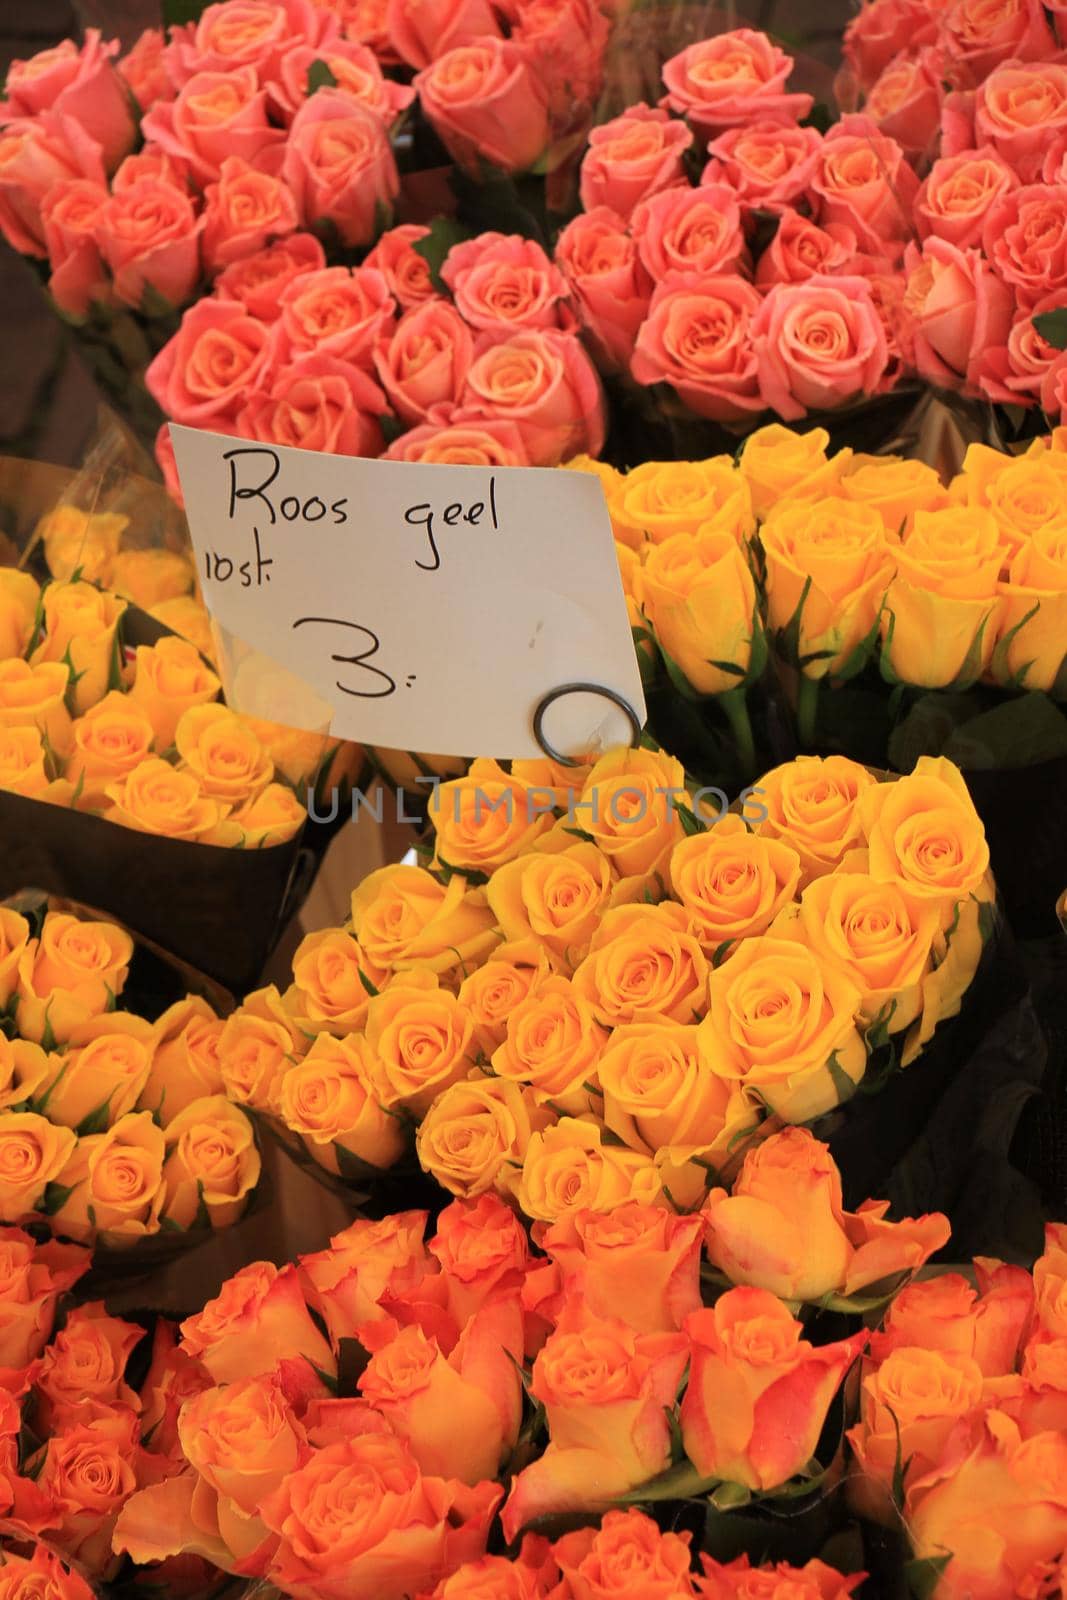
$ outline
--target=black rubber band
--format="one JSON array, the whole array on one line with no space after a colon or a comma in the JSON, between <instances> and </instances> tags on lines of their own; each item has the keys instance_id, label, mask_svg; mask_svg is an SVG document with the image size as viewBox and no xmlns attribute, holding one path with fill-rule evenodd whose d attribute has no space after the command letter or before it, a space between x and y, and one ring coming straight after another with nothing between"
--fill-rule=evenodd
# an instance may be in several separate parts
<instances>
[{"instance_id":1,"label":"black rubber band","mask_svg":"<svg viewBox=\"0 0 1067 1600\"><path fill-rule=\"evenodd\" d=\"M587 693L606 699L623 711L630 723L633 737L631 742L635 744L640 740L642 725L633 707L621 694L602 685L584 682L564 684L548 692L537 705L533 719L533 732L537 743L548 758L565 767L577 767L585 764L584 759L567 757L554 749L544 735L543 724L545 715L550 706L563 697L577 693Z\"/></svg>"}]
</instances>

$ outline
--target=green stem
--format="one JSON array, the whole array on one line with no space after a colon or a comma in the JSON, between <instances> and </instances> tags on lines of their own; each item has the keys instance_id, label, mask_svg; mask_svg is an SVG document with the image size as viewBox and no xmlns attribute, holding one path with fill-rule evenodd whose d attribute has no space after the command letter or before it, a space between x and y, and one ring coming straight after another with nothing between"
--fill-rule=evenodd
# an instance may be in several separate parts
<instances>
[{"instance_id":1,"label":"green stem","mask_svg":"<svg viewBox=\"0 0 1067 1600\"><path fill-rule=\"evenodd\" d=\"M816 742L816 734L818 703L820 688L819 680L808 676L801 670L798 674L798 689L796 711L798 742L801 750L807 752L814 749Z\"/></svg>"},{"instance_id":2,"label":"green stem","mask_svg":"<svg viewBox=\"0 0 1067 1600\"><path fill-rule=\"evenodd\" d=\"M754 736L748 712L745 688L739 687L718 695L718 702L726 715L737 747L739 766L742 776L749 778L756 776L757 762Z\"/></svg>"}]
</instances>

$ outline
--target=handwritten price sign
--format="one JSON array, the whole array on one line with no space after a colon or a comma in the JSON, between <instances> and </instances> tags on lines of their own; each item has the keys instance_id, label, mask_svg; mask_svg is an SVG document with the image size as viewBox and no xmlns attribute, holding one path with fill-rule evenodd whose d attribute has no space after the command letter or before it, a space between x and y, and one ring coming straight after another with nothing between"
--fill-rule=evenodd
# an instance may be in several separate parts
<instances>
[{"instance_id":1,"label":"handwritten price sign","mask_svg":"<svg viewBox=\"0 0 1067 1600\"><path fill-rule=\"evenodd\" d=\"M599 481L586 474L555 470L392 463L267 446L176 426L171 431L204 597L214 619L222 653L220 664L230 704L251 714L372 744L468 756L533 757L540 753L532 721L543 698L568 682L594 683L628 703L643 723L644 701L607 511ZM627 716L602 697L580 692L555 700L544 726L557 750L577 751L629 740Z\"/></svg>"}]
</instances>

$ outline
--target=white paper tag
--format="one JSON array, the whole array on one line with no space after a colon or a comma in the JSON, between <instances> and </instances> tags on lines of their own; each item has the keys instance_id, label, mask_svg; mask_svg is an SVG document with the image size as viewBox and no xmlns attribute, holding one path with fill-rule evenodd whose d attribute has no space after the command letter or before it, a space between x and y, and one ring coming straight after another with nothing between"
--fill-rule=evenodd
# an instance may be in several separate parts
<instances>
[{"instance_id":1,"label":"white paper tag","mask_svg":"<svg viewBox=\"0 0 1067 1600\"><path fill-rule=\"evenodd\" d=\"M646 707L601 483L590 474L560 470L395 463L264 445L172 425L174 448L205 601L217 625L228 702L242 712L374 745L465 756L528 758L542 754L532 729L536 708L547 694L565 684L592 683L623 697L643 726ZM632 741L626 715L602 696L581 693L558 699L545 714L544 732L556 750L571 754Z\"/></svg>"}]
</instances>

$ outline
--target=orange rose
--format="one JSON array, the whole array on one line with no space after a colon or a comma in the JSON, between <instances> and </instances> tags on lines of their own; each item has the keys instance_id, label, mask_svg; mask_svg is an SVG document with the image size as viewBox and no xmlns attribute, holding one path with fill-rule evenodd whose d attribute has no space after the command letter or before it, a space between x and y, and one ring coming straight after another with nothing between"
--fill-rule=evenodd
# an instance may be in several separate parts
<instances>
[{"instance_id":1,"label":"orange rose","mask_svg":"<svg viewBox=\"0 0 1067 1600\"><path fill-rule=\"evenodd\" d=\"M682 764L668 755L639 748L613 750L596 762L566 824L588 833L621 877L652 875L666 864L670 851L684 833L677 807L690 805Z\"/></svg>"},{"instance_id":2,"label":"orange rose","mask_svg":"<svg viewBox=\"0 0 1067 1600\"><path fill-rule=\"evenodd\" d=\"M857 798L877 782L869 770L842 756L825 757L800 756L762 776L757 789L758 800L751 801L753 812L758 804L767 814L755 824L758 835L782 840L800 855L802 867L802 885L823 873L834 870L848 851L862 846L863 836Z\"/></svg>"},{"instance_id":3,"label":"orange rose","mask_svg":"<svg viewBox=\"0 0 1067 1600\"><path fill-rule=\"evenodd\" d=\"M58 1554L43 1543L34 1543L32 1558L21 1557L9 1551L4 1552L3 1564L0 1568L0 1600L92 1600L93 1590L80 1574L64 1566Z\"/></svg>"},{"instance_id":4,"label":"orange rose","mask_svg":"<svg viewBox=\"0 0 1067 1600\"><path fill-rule=\"evenodd\" d=\"M56 1530L51 1536L63 1551L93 1574L103 1577L113 1565L111 1542L115 1521L123 1504L137 1488L136 1460L139 1429L136 1414L128 1409L110 1410L90 1423L71 1428L48 1440L37 1485L52 1499L57 1517Z\"/></svg>"},{"instance_id":5,"label":"orange rose","mask_svg":"<svg viewBox=\"0 0 1067 1600\"><path fill-rule=\"evenodd\" d=\"M163 1178L164 1137L148 1112L123 1115L106 1133L81 1137L57 1180L68 1193L55 1214L57 1230L85 1242L97 1238L117 1247L126 1247L157 1231L165 1194Z\"/></svg>"},{"instance_id":6,"label":"orange rose","mask_svg":"<svg viewBox=\"0 0 1067 1600\"><path fill-rule=\"evenodd\" d=\"M801 863L796 851L783 841L750 833L742 817L727 813L709 830L683 838L672 850L669 869L672 892L689 914L691 927L706 954L716 963L726 956L736 939L765 932L779 912L794 899L800 879Z\"/></svg>"},{"instance_id":7,"label":"orange rose","mask_svg":"<svg viewBox=\"0 0 1067 1600\"><path fill-rule=\"evenodd\" d=\"M1042 1329L1056 1337L1067 1337L1067 1225L1047 1222L1045 1232L1045 1247L1042 1255L1035 1264L1033 1274L1037 1318Z\"/></svg>"},{"instance_id":8,"label":"orange rose","mask_svg":"<svg viewBox=\"0 0 1067 1600\"><path fill-rule=\"evenodd\" d=\"M603 1142L601 1128L593 1122L565 1117L555 1125L530 1136L521 1170L509 1172L507 1180L524 1215L535 1220L554 1222L565 1215L587 1209L607 1211L630 1199L651 1205L661 1196L661 1177L651 1157Z\"/></svg>"},{"instance_id":9,"label":"orange rose","mask_svg":"<svg viewBox=\"0 0 1067 1600\"><path fill-rule=\"evenodd\" d=\"M369 1005L366 1038L380 1065L379 1081L387 1104L404 1106L418 1118L424 1115L437 1095L464 1077L474 1068L473 1023L469 1013L449 991L432 987L437 982L433 975L417 970L398 979Z\"/></svg>"},{"instance_id":10,"label":"orange rose","mask_svg":"<svg viewBox=\"0 0 1067 1600\"><path fill-rule=\"evenodd\" d=\"M455 1083L433 1101L416 1134L416 1150L422 1168L453 1195L467 1197L481 1194L493 1187L505 1188L512 1173L520 1167L527 1153L535 1126L541 1126L552 1114L535 1108L528 1090L504 1079L476 1077Z\"/></svg>"},{"instance_id":11,"label":"orange rose","mask_svg":"<svg viewBox=\"0 0 1067 1600\"><path fill-rule=\"evenodd\" d=\"M309 1041L289 1017L276 987L268 986L249 995L238 1010L227 1019L218 1041L218 1059L224 1087L229 1098L258 1110L269 1111L274 1109L283 1076L293 1062L305 1054Z\"/></svg>"},{"instance_id":12,"label":"orange rose","mask_svg":"<svg viewBox=\"0 0 1067 1600\"><path fill-rule=\"evenodd\" d=\"M0 1235L0 1369L19 1372L39 1355L52 1335L58 1299L89 1269L90 1254L76 1246L51 1242L38 1246L29 1235L16 1228L6 1227Z\"/></svg>"},{"instance_id":13,"label":"orange rose","mask_svg":"<svg viewBox=\"0 0 1067 1600\"><path fill-rule=\"evenodd\" d=\"M374 964L381 970L403 970L418 964L443 975L457 965L477 964L496 942L492 915L481 892L470 890L466 880L457 873L444 886L425 869L397 863L368 874L353 893L351 907L353 933Z\"/></svg>"},{"instance_id":14,"label":"orange rose","mask_svg":"<svg viewBox=\"0 0 1067 1600\"><path fill-rule=\"evenodd\" d=\"M427 807L435 832L435 863L446 863L449 867L487 873L528 850L535 840L553 825L552 809L538 808L534 791L511 777L494 761L481 759L473 762L467 776L436 786Z\"/></svg>"},{"instance_id":15,"label":"orange rose","mask_svg":"<svg viewBox=\"0 0 1067 1600\"><path fill-rule=\"evenodd\" d=\"M692 1345L689 1383L681 1405L681 1427L686 1454L701 1475L765 1490L777 1487L799 1472L812 1457L829 1407L843 1377L866 1343L866 1333L817 1348L801 1337L802 1326L775 1296L756 1287L730 1289L713 1307L689 1315L685 1327Z\"/></svg>"},{"instance_id":16,"label":"orange rose","mask_svg":"<svg viewBox=\"0 0 1067 1600\"><path fill-rule=\"evenodd\" d=\"M33 665L46 662L66 665L69 669L72 709L75 715L81 714L101 700L107 691L116 669L116 634L126 607L125 601L84 581L73 580L65 583L51 583L43 590L43 637L33 650L30 660Z\"/></svg>"},{"instance_id":17,"label":"orange rose","mask_svg":"<svg viewBox=\"0 0 1067 1600\"><path fill-rule=\"evenodd\" d=\"M92 1421L96 1415L121 1406L139 1412L140 1399L124 1380L129 1357L145 1335L141 1326L109 1316L102 1300L74 1308L43 1356L34 1384L42 1433L46 1435Z\"/></svg>"},{"instance_id":18,"label":"orange rose","mask_svg":"<svg viewBox=\"0 0 1067 1600\"><path fill-rule=\"evenodd\" d=\"M872 1284L917 1271L949 1239L949 1221L939 1213L895 1222L884 1220L888 1202L866 1201L855 1214L843 1210L840 1174L828 1148L803 1128L790 1128L759 1143L746 1154L731 1195L721 1188L711 1191L704 1209L709 1259L735 1283L758 1286L791 1301L817 1301L829 1294L855 1295Z\"/></svg>"},{"instance_id":19,"label":"orange rose","mask_svg":"<svg viewBox=\"0 0 1067 1600\"><path fill-rule=\"evenodd\" d=\"M32 665L19 657L0 661L0 727L7 729L23 727L36 728L58 756L65 757L70 753L73 739L72 724L66 701L70 679L69 668L62 662L40 662Z\"/></svg>"},{"instance_id":20,"label":"orange rose","mask_svg":"<svg viewBox=\"0 0 1067 1600\"><path fill-rule=\"evenodd\" d=\"M182 765L198 778L203 793L238 807L260 793L273 778L273 762L243 719L224 705L215 702L192 706L181 714L175 729L174 741Z\"/></svg>"},{"instance_id":21,"label":"orange rose","mask_svg":"<svg viewBox=\"0 0 1067 1600\"><path fill-rule=\"evenodd\" d=\"M332 1351L310 1317L301 1292L296 1268L292 1264L280 1269L266 1262L257 1262L243 1268L225 1282L218 1296L181 1324L185 1351L204 1364L215 1383L224 1384L272 1373L280 1360L303 1357L328 1374L336 1372Z\"/></svg>"},{"instance_id":22,"label":"orange rose","mask_svg":"<svg viewBox=\"0 0 1067 1600\"><path fill-rule=\"evenodd\" d=\"M860 798L860 818L867 837L870 875L882 881L902 880L917 895L929 898L939 906L946 924L950 921L957 902L971 896L984 900L992 899L993 890L989 872L989 853L984 828L959 769L946 759L922 756L911 774L894 782L872 785Z\"/></svg>"},{"instance_id":23,"label":"orange rose","mask_svg":"<svg viewBox=\"0 0 1067 1600\"><path fill-rule=\"evenodd\" d=\"M29 942L30 926L25 917L8 907L0 906L0 1006L6 1008L16 988L21 960Z\"/></svg>"},{"instance_id":24,"label":"orange rose","mask_svg":"<svg viewBox=\"0 0 1067 1600\"><path fill-rule=\"evenodd\" d=\"M127 695L113 689L74 723L74 749L66 769L66 776L79 794L78 804L84 808L105 806L109 786L119 782L151 755L154 737L152 725Z\"/></svg>"},{"instance_id":25,"label":"orange rose","mask_svg":"<svg viewBox=\"0 0 1067 1600\"><path fill-rule=\"evenodd\" d=\"M817 1559L809 1560L801 1569L782 1562L753 1568L746 1554L724 1565L703 1553L700 1558L705 1573L699 1589L702 1600L848 1600L867 1575L861 1573L847 1576Z\"/></svg>"},{"instance_id":26,"label":"orange rose","mask_svg":"<svg viewBox=\"0 0 1067 1600\"><path fill-rule=\"evenodd\" d=\"M696 1215L674 1215L663 1209L626 1201L610 1212L582 1211L563 1216L542 1233L538 1243L561 1269L565 1291L579 1298L589 1319L623 1319L638 1333L674 1332L680 1329L687 1315L701 1306L699 1272L702 1228Z\"/></svg>"},{"instance_id":27,"label":"orange rose","mask_svg":"<svg viewBox=\"0 0 1067 1600\"><path fill-rule=\"evenodd\" d=\"M499 1290L521 1286L527 1267L529 1252L525 1231L512 1210L495 1195L486 1193L476 1200L452 1202L439 1216L435 1235L428 1245L429 1252L438 1263L448 1289L449 1308L458 1327L463 1328L488 1298Z\"/></svg>"},{"instance_id":28,"label":"orange rose","mask_svg":"<svg viewBox=\"0 0 1067 1600\"><path fill-rule=\"evenodd\" d=\"M419 1600L541 1600L555 1580L558 1571L547 1540L536 1534L524 1537L519 1556L514 1560L504 1556L487 1555L476 1561L465 1563Z\"/></svg>"},{"instance_id":29,"label":"orange rose","mask_svg":"<svg viewBox=\"0 0 1067 1600\"><path fill-rule=\"evenodd\" d=\"M184 1402L211 1386L211 1379L202 1364L191 1357L177 1344L177 1326L164 1318L158 1318L154 1332L151 1363L141 1387L141 1423L142 1441L151 1455L159 1457L175 1470L181 1470L185 1460L178 1436L177 1423Z\"/></svg>"},{"instance_id":30,"label":"orange rose","mask_svg":"<svg viewBox=\"0 0 1067 1600\"><path fill-rule=\"evenodd\" d=\"M976 1265L979 1292L958 1273L942 1273L907 1285L893 1301L884 1319L883 1330L872 1335L871 1358L883 1363L894 1350L913 1347L976 1360L986 1378L999 1378L1016 1372L1019 1348L1031 1317L1035 1291L1029 1274L1023 1269L980 1259Z\"/></svg>"},{"instance_id":31,"label":"orange rose","mask_svg":"<svg viewBox=\"0 0 1067 1600\"><path fill-rule=\"evenodd\" d=\"M18 1026L21 1036L39 1043L49 1035L55 1042L64 1043L77 1025L105 1012L124 988L134 944L128 933L110 922L85 921L66 913L47 913L39 937L27 942L20 954L18 965Z\"/></svg>"},{"instance_id":32,"label":"orange rose","mask_svg":"<svg viewBox=\"0 0 1067 1600\"><path fill-rule=\"evenodd\" d=\"M329 1249L301 1257L299 1267L307 1298L323 1318L334 1341L356 1334L363 1325L387 1316L380 1303L426 1275L429 1266L423 1238L428 1216L424 1210L390 1214L378 1222L362 1217L331 1239Z\"/></svg>"},{"instance_id":33,"label":"orange rose","mask_svg":"<svg viewBox=\"0 0 1067 1600\"><path fill-rule=\"evenodd\" d=\"M0 1222L11 1223L27 1219L45 1204L48 1186L58 1181L76 1145L75 1135L69 1130L55 1127L43 1117L30 1112L12 1113L0 1117Z\"/></svg>"},{"instance_id":34,"label":"orange rose","mask_svg":"<svg viewBox=\"0 0 1067 1600\"><path fill-rule=\"evenodd\" d=\"M177 726L182 714L191 707L204 705L216 699L221 690L221 681L206 665L193 645L179 637L167 636L152 646L138 646L135 655L135 677L128 697L145 715L154 728L157 749L164 750L173 743Z\"/></svg>"},{"instance_id":35,"label":"orange rose","mask_svg":"<svg viewBox=\"0 0 1067 1600\"><path fill-rule=\"evenodd\" d=\"M286 1127L300 1135L313 1159L326 1170L338 1175L342 1170L338 1149L376 1168L386 1168L398 1161L406 1146L404 1126L396 1114L384 1110L378 1099L382 1091L377 1061L365 1037L355 1033L342 1038L320 1034L303 1060L290 1068L282 1078L277 1103L278 1114Z\"/></svg>"},{"instance_id":36,"label":"orange rose","mask_svg":"<svg viewBox=\"0 0 1067 1600\"><path fill-rule=\"evenodd\" d=\"M206 796L193 773L178 770L157 756L142 761L120 780L107 786L106 795L111 803L105 812L107 819L138 831L172 838L210 842L229 810L228 806Z\"/></svg>"},{"instance_id":37,"label":"orange rose","mask_svg":"<svg viewBox=\"0 0 1067 1600\"><path fill-rule=\"evenodd\" d=\"M575 993L589 1004L601 1022L610 1025L659 1021L690 1022L702 1016L707 1007L708 965L697 938L690 931L689 917L684 907L666 903L624 905L605 913L591 942L589 954L578 968L573 981Z\"/></svg>"},{"instance_id":38,"label":"orange rose","mask_svg":"<svg viewBox=\"0 0 1067 1600\"><path fill-rule=\"evenodd\" d=\"M597 1089L597 1063L609 1036L597 1023L592 1008L563 977L548 977L539 985L537 991L518 1004L508 1019L505 1042L492 1054L492 1068L498 1077L529 1086L534 1103L565 1108L573 1114L596 1113L600 1098Z\"/></svg>"},{"instance_id":39,"label":"orange rose","mask_svg":"<svg viewBox=\"0 0 1067 1600\"><path fill-rule=\"evenodd\" d=\"M51 1121L84 1133L98 1133L134 1109L148 1080L156 1039L153 1025L132 1014L110 1012L79 1025L71 1032L70 1047L64 1055L52 1058L51 1082L36 1099Z\"/></svg>"},{"instance_id":40,"label":"orange rose","mask_svg":"<svg viewBox=\"0 0 1067 1600\"><path fill-rule=\"evenodd\" d=\"M162 1173L166 1191L161 1215L184 1230L200 1224L206 1218L214 1229L227 1226L239 1219L260 1178L261 1164L252 1124L247 1114L221 1094L192 1101L166 1124L165 1135L167 1153Z\"/></svg>"},{"instance_id":41,"label":"orange rose","mask_svg":"<svg viewBox=\"0 0 1067 1600\"><path fill-rule=\"evenodd\" d=\"M532 938L497 946L483 966L478 967L465 978L459 988L458 998L471 1014L476 1042L480 1051L488 1058L504 1042L510 1017L521 1003L536 994L553 969L544 946Z\"/></svg>"},{"instance_id":42,"label":"orange rose","mask_svg":"<svg viewBox=\"0 0 1067 1600\"><path fill-rule=\"evenodd\" d=\"M667 1468L671 1453L669 1420L689 1350L685 1336L674 1332L639 1334L622 1321L599 1321L573 1332L563 1321L545 1343L534 1364L530 1393L544 1406L550 1441L541 1457L515 1477L502 1516L502 1529L509 1542L529 1522L545 1514L595 1510Z\"/></svg>"},{"instance_id":43,"label":"orange rose","mask_svg":"<svg viewBox=\"0 0 1067 1600\"><path fill-rule=\"evenodd\" d=\"M573 968L583 957L608 902L612 885L611 865L595 844L584 841L571 842L564 848L550 852L547 847L509 862L495 870L486 889L489 904L507 940L532 938L543 944L550 954ZM565 835L552 834L547 837L567 839Z\"/></svg>"},{"instance_id":44,"label":"orange rose","mask_svg":"<svg viewBox=\"0 0 1067 1600\"><path fill-rule=\"evenodd\" d=\"M552 1549L574 1600L679 1600L694 1593L690 1565L690 1534L663 1533L653 1519L634 1507L626 1511L608 1511L597 1528L588 1528L565 1534Z\"/></svg>"},{"instance_id":45,"label":"orange rose","mask_svg":"<svg viewBox=\"0 0 1067 1600\"><path fill-rule=\"evenodd\" d=\"M157 1043L148 1078L140 1094L140 1106L155 1113L164 1127L194 1100L222 1092L223 1086L219 1050L224 1024L204 999L190 995L171 1006L158 1018L155 1027Z\"/></svg>"}]
</instances>

